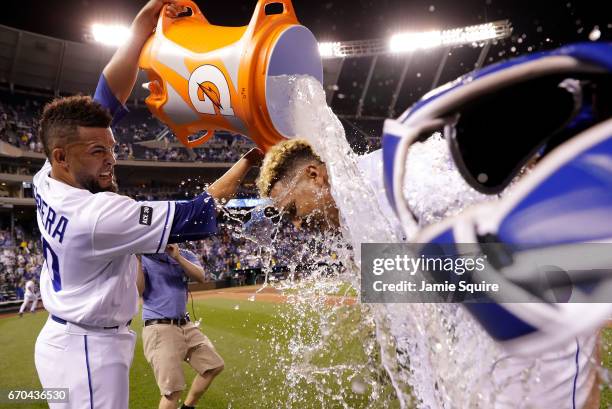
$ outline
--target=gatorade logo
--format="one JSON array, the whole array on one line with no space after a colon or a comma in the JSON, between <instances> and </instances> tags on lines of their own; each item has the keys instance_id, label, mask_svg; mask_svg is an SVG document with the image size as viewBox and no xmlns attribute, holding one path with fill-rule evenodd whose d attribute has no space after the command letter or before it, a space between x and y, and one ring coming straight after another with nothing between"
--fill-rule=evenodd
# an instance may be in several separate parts
<instances>
[{"instance_id":1,"label":"gatorade logo","mask_svg":"<svg viewBox=\"0 0 612 409\"><path fill-rule=\"evenodd\" d=\"M189 79L189 97L196 111L203 114L209 114L214 115L218 112L224 116L235 116L234 112L231 106L231 99L229 85L226 78L223 73L218 67L211 65L203 65L194 70Z\"/></svg>"}]
</instances>

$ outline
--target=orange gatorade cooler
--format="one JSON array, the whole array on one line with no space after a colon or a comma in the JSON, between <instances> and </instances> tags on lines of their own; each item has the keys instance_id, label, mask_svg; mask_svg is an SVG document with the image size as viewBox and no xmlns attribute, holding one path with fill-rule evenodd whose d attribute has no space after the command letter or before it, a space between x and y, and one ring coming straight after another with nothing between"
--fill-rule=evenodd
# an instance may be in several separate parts
<instances>
[{"instance_id":1,"label":"orange gatorade cooler","mask_svg":"<svg viewBox=\"0 0 612 409\"><path fill-rule=\"evenodd\" d=\"M147 72L150 82L146 85L150 91L146 103L153 115L169 126L181 142L188 147L198 146L212 137L215 130L225 130L246 135L265 151L281 139L291 137L282 125L283 119L268 110L273 93L266 90L275 77L286 75L310 75L322 83L323 79L322 65L317 42L313 34L298 22L290 0L259 0L249 25L242 27L225 27L210 24L194 2L184 0L178 3L191 9L191 15L174 19L166 17L163 10L160 15L156 31L147 41L140 57L140 67ZM197 138L190 137L201 131L205 133Z\"/></svg>"}]
</instances>

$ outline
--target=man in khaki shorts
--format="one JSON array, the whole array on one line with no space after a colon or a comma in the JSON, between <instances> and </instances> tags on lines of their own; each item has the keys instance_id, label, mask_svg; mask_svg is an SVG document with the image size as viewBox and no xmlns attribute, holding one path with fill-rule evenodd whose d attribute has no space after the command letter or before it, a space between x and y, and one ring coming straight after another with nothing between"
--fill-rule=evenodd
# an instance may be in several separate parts
<instances>
[{"instance_id":1,"label":"man in khaki shorts","mask_svg":"<svg viewBox=\"0 0 612 409\"><path fill-rule=\"evenodd\" d=\"M204 282L204 271L196 256L190 251L180 249L176 244L171 244L166 247L166 253L143 255L140 260L137 283L139 291L143 296L143 314L144 328L142 332L145 356L152 368L162 396L159 409L175 409L182 392L186 387L182 365L182 361L187 361L197 373L181 409L193 409L213 380L224 369L224 362L209 339L189 319L186 313L187 295L187 284L190 278L200 282Z\"/></svg>"}]
</instances>

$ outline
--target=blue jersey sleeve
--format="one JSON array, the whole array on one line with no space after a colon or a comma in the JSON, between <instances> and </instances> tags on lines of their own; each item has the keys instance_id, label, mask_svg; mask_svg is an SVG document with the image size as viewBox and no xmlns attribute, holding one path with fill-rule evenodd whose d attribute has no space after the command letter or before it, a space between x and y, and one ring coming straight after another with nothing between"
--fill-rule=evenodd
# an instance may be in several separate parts
<instances>
[{"instance_id":1,"label":"blue jersey sleeve","mask_svg":"<svg viewBox=\"0 0 612 409\"><path fill-rule=\"evenodd\" d=\"M101 74L94 95L93 99L104 107L108 109L113 117L112 126L116 125L129 111L125 106L120 103L115 96L109 86L103 74Z\"/></svg>"},{"instance_id":2,"label":"blue jersey sleeve","mask_svg":"<svg viewBox=\"0 0 612 409\"><path fill-rule=\"evenodd\" d=\"M176 243L188 241L199 240L217 232L217 214L214 199L206 193L202 193L194 199L189 201L175 202L175 211L169 238L168 243Z\"/></svg>"}]
</instances>

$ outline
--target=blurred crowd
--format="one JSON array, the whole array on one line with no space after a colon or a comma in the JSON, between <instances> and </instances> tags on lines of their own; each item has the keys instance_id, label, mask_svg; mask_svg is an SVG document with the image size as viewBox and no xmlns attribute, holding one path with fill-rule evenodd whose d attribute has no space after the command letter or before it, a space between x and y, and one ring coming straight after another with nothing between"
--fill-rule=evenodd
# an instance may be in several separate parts
<instances>
[{"instance_id":1,"label":"blurred crowd","mask_svg":"<svg viewBox=\"0 0 612 409\"><path fill-rule=\"evenodd\" d=\"M14 103L6 103L0 99L0 140L4 141L14 146L27 150L42 153L43 149L42 143L38 140L36 131L37 127L37 118L42 108L42 104L39 100L26 98Z\"/></svg>"},{"instance_id":2,"label":"blurred crowd","mask_svg":"<svg viewBox=\"0 0 612 409\"><path fill-rule=\"evenodd\" d=\"M125 187L119 186L119 194L129 196L138 201L173 200L189 200L201 193L207 188L206 184L197 185L194 183L181 183L174 187L164 186L158 187L153 184L134 187ZM235 198L251 198L257 196L257 190L254 183L247 183L238 188Z\"/></svg>"},{"instance_id":3,"label":"blurred crowd","mask_svg":"<svg viewBox=\"0 0 612 409\"><path fill-rule=\"evenodd\" d=\"M5 230L0 230L0 302L18 299L23 299L25 283L29 280L33 280L37 283L38 282L43 261L39 240L25 238L22 227L16 226L14 236L11 236L10 232Z\"/></svg>"},{"instance_id":4,"label":"blurred crowd","mask_svg":"<svg viewBox=\"0 0 612 409\"><path fill-rule=\"evenodd\" d=\"M214 136L200 147L190 149L183 147L169 129L150 114L146 107L131 107L129 113L113 129L117 144L115 151L118 160L134 160L191 162L195 161L231 163L236 161L254 145L250 140L240 135L222 131L216 132ZM25 150L42 153L43 147L37 136L37 120L48 98L0 92L0 140ZM380 148L381 121L363 120L355 120L346 125L347 139L357 152L370 152ZM369 135L365 139L363 135Z\"/></svg>"},{"instance_id":5,"label":"blurred crowd","mask_svg":"<svg viewBox=\"0 0 612 409\"><path fill-rule=\"evenodd\" d=\"M228 210L221 215L218 233L201 241L186 243L185 247L193 251L203 264L207 280L232 280L232 285L246 284L248 274L253 284L257 277L261 277L268 272L287 277L289 271L302 274L313 268L322 264L327 265L337 259L333 248L328 245L323 246L320 237L303 230L297 230L292 224L282 220L263 217L252 217L249 210ZM44 260L38 235L34 233L28 235L21 226L15 226L12 234L7 230L0 230L0 301L11 301L23 298L25 282L31 279L38 285L41 270Z\"/></svg>"},{"instance_id":6,"label":"blurred crowd","mask_svg":"<svg viewBox=\"0 0 612 409\"><path fill-rule=\"evenodd\" d=\"M132 109L113 130L117 143L115 152L119 160L176 161L235 162L254 145L251 141L240 135L223 132L218 133L200 148L188 149L181 146L168 128L149 114L145 107ZM0 140L22 149L39 153L43 153L43 147L37 136L37 120L46 101L46 98L1 93L0 98Z\"/></svg>"},{"instance_id":7,"label":"blurred crowd","mask_svg":"<svg viewBox=\"0 0 612 409\"><path fill-rule=\"evenodd\" d=\"M204 269L216 279L233 278L238 274L244 274L249 270L255 270L255 274L259 276L269 273L286 278L292 273L294 278L298 278L320 267L324 270L338 272L341 267L337 254L338 249L345 245L343 241L320 233L296 229L293 224L278 217L266 217L257 208L246 211L238 211L239 217L235 214L225 218L228 221L219 225L218 234L189 245L200 258Z\"/></svg>"}]
</instances>

